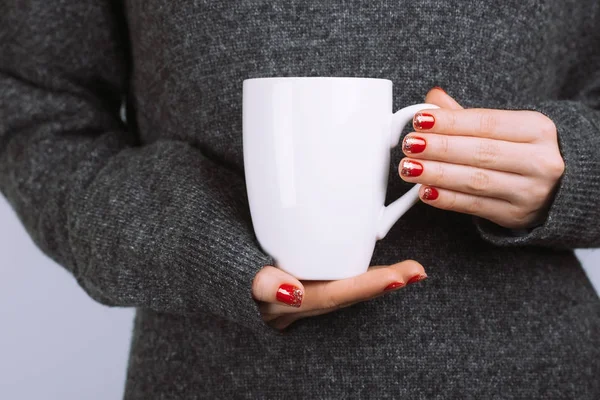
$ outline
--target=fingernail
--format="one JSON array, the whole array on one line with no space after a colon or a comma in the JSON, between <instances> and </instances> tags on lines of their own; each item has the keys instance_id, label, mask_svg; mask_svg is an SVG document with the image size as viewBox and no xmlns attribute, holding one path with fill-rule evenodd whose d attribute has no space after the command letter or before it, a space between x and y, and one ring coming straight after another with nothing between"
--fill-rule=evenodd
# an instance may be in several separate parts
<instances>
[{"instance_id":1,"label":"fingernail","mask_svg":"<svg viewBox=\"0 0 600 400\"><path fill-rule=\"evenodd\" d=\"M433 86L433 89L442 91L443 92L447 94L447 92L439 86L435 86L434 88Z\"/></svg>"},{"instance_id":2,"label":"fingernail","mask_svg":"<svg viewBox=\"0 0 600 400\"><path fill-rule=\"evenodd\" d=\"M423 165L415 161L409 160L404 160L402 162L400 174L403 176L408 177L417 177L421 175L423 171Z\"/></svg>"},{"instance_id":3,"label":"fingernail","mask_svg":"<svg viewBox=\"0 0 600 400\"><path fill-rule=\"evenodd\" d=\"M406 136L403 142L403 150L407 153L413 154L420 153L424 151L426 146L426 142L423 138L415 136Z\"/></svg>"},{"instance_id":4,"label":"fingernail","mask_svg":"<svg viewBox=\"0 0 600 400\"><path fill-rule=\"evenodd\" d=\"M435 119L433 115L426 113L422 113L420 112L416 114L415 115L413 119L413 125L416 130L427 130L432 129L435 123Z\"/></svg>"},{"instance_id":5,"label":"fingernail","mask_svg":"<svg viewBox=\"0 0 600 400\"><path fill-rule=\"evenodd\" d=\"M299 288L293 285L289 284L282 284L279 288L276 295L277 300L286 304L293 307L300 307L302 302L303 296L303 291Z\"/></svg>"},{"instance_id":6,"label":"fingernail","mask_svg":"<svg viewBox=\"0 0 600 400\"><path fill-rule=\"evenodd\" d=\"M385 287L384 291L388 291L393 290L404 286L406 285L402 282L396 281L398 282L393 282L387 286Z\"/></svg>"},{"instance_id":7,"label":"fingernail","mask_svg":"<svg viewBox=\"0 0 600 400\"><path fill-rule=\"evenodd\" d=\"M438 198L439 194L438 190L433 187L428 186L424 188L424 189L422 197L424 200L435 200Z\"/></svg>"},{"instance_id":8,"label":"fingernail","mask_svg":"<svg viewBox=\"0 0 600 400\"><path fill-rule=\"evenodd\" d=\"M427 275L424 275L420 274L414 276L407 281L407 285L415 283L423 280L427 278Z\"/></svg>"}]
</instances>

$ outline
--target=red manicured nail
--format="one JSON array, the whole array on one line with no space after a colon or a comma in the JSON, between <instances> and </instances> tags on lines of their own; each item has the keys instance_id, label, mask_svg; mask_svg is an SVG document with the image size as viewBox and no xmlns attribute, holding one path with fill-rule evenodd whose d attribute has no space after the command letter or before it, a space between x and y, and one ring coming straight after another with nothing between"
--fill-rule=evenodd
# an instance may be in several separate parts
<instances>
[{"instance_id":1,"label":"red manicured nail","mask_svg":"<svg viewBox=\"0 0 600 400\"><path fill-rule=\"evenodd\" d=\"M400 174L403 176L408 177L417 177L421 175L423 171L423 165L415 161L409 160L404 160L402 162Z\"/></svg>"},{"instance_id":2,"label":"red manicured nail","mask_svg":"<svg viewBox=\"0 0 600 400\"><path fill-rule=\"evenodd\" d=\"M279 288L276 295L277 300L286 304L293 307L300 307L302 302L303 296L303 291L297 287L293 285L289 284L282 284Z\"/></svg>"},{"instance_id":3,"label":"red manicured nail","mask_svg":"<svg viewBox=\"0 0 600 400\"><path fill-rule=\"evenodd\" d=\"M393 290L404 286L406 285L402 282L393 282L387 286L386 287L384 290L384 291L388 291Z\"/></svg>"},{"instance_id":4,"label":"red manicured nail","mask_svg":"<svg viewBox=\"0 0 600 400\"><path fill-rule=\"evenodd\" d=\"M443 92L447 94L447 92L439 86L435 86L434 88L433 86L433 89L442 91Z\"/></svg>"},{"instance_id":5,"label":"red manicured nail","mask_svg":"<svg viewBox=\"0 0 600 400\"><path fill-rule=\"evenodd\" d=\"M413 119L413 125L416 130L427 130L432 129L435 123L435 119L433 115L426 113L420 113L420 112L416 114L415 115Z\"/></svg>"},{"instance_id":6,"label":"red manicured nail","mask_svg":"<svg viewBox=\"0 0 600 400\"><path fill-rule=\"evenodd\" d=\"M427 200L435 200L438 198L439 194L438 190L433 187L428 186L424 188L422 199Z\"/></svg>"},{"instance_id":7,"label":"red manicured nail","mask_svg":"<svg viewBox=\"0 0 600 400\"><path fill-rule=\"evenodd\" d=\"M424 151L426 147L426 142L423 138L415 136L406 136L403 142L403 150L407 153L411 154L420 153Z\"/></svg>"},{"instance_id":8,"label":"red manicured nail","mask_svg":"<svg viewBox=\"0 0 600 400\"><path fill-rule=\"evenodd\" d=\"M407 281L407 285L415 283L423 280L427 278L427 275L415 275Z\"/></svg>"}]
</instances>

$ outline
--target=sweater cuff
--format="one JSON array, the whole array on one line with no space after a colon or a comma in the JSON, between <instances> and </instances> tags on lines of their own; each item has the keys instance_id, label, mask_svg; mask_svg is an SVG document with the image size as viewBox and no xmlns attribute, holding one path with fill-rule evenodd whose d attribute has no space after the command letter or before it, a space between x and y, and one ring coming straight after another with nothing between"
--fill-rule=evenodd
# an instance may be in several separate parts
<instances>
[{"instance_id":1,"label":"sweater cuff","mask_svg":"<svg viewBox=\"0 0 600 400\"><path fill-rule=\"evenodd\" d=\"M600 213L599 209L600 199L600 164L597 152L600 147L600 130L597 119L597 112L578 102L568 101L549 101L536 106L515 107L509 109L538 111L552 120L557 127L559 146L565 165L565 171L557 186L553 200L543 223L531 229L518 232L501 227L487 220L476 217L475 222L478 231L485 240L500 246L540 246L567 249L596 246L600 241L600 226L596 223Z\"/></svg>"}]
</instances>

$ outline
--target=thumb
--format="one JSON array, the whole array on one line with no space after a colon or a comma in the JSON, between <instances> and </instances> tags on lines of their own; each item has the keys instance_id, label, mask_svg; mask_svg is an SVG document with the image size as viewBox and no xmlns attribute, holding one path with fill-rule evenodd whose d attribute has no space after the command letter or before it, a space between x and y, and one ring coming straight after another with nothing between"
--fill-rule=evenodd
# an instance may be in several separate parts
<instances>
[{"instance_id":1,"label":"thumb","mask_svg":"<svg viewBox=\"0 0 600 400\"><path fill-rule=\"evenodd\" d=\"M429 103L439 106L440 108L455 109L463 109L463 107L450 96L442 89L438 87L435 87L428 92L424 102Z\"/></svg>"},{"instance_id":2,"label":"thumb","mask_svg":"<svg viewBox=\"0 0 600 400\"><path fill-rule=\"evenodd\" d=\"M300 307L304 294L304 288L301 282L289 274L278 268L271 266L266 266L257 273L253 281L252 292L255 299L263 302L279 304L285 304L294 307Z\"/></svg>"}]
</instances>

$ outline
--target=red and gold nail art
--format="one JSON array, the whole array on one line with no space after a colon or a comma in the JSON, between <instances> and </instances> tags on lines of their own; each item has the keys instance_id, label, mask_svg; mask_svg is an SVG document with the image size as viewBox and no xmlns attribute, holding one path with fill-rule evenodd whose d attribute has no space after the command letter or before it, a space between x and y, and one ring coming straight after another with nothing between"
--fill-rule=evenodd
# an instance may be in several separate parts
<instances>
[{"instance_id":1,"label":"red and gold nail art","mask_svg":"<svg viewBox=\"0 0 600 400\"><path fill-rule=\"evenodd\" d=\"M427 275L423 275L419 274L414 276L407 281L407 285L415 283L423 280L427 278Z\"/></svg>"},{"instance_id":2,"label":"red and gold nail art","mask_svg":"<svg viewBox=\"0 0 600 400\"><path fill-rule=\"evenodd\" d=\"M384 291L388 291L403 287L406 285L402 282L396 281L397 282L393 282L387 286L386 287L384 290Z\"/></svg>"},{"instance_id":3,"label":"red and gold nail art","mask_svg":"<svg viewBox=\"0 0 600 400\"><path fill-rule=\"evenodd\" d=\"M416 130L427 130L432 129L435 124L435 120L434 116L428 113L424 113L418 112L420 113L416 113L413 119L413 125Z\"/></svg>"},{"instance_id":4,"label":"red and gold nail art","mask_svg":"<svg viewBox=\"0 0 600 400\"><path fill-rule=\"evenodd\" d=\"M289 284L282 284L279 288L276 295L277 300L286 304L293 307L300 307L302 302L303 296L303 291L299 288L293 285Z\"/></svg>"},{"instance_id":5,"label":"red and gold nail art","mask_svg":"<svg viewBox=\"0 0 600 400\"><path fill-rule=\"evenodd\" d=\"M402 176L409 177L417 177L421 175L423 171L423 165L415 161L409 160L404 160L401 164L401 169L400 173Z\"/></svg>"},{"instance_id":6,"label":"red and gold nail art","mask_svg":"<svg viewBox=\"0 0 600 400\"><path fill-rule=\"evenodd\" d=\"M424 189L422 198L425 200L435 200L438 198L439 194L438 190L433 187L427 186Z\"/></svg>"},{"instance_id":7,"label":"red and gold nail art","mask_svg":"<svg viewBox=\"0 0 600 400\"><path fill-rule=\"evenodd\" d=\"M406 136L403 142L403 149L405 153L413 154L420 153L424 151L426 147L426 143L425 139L417 136Z\"/></svg>"}]
</instances>

